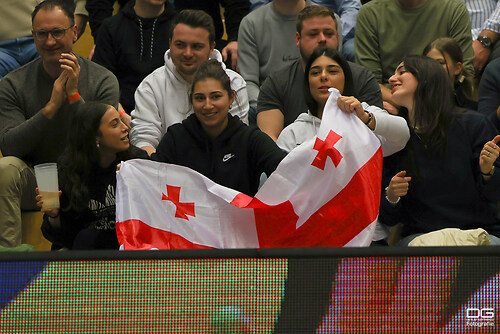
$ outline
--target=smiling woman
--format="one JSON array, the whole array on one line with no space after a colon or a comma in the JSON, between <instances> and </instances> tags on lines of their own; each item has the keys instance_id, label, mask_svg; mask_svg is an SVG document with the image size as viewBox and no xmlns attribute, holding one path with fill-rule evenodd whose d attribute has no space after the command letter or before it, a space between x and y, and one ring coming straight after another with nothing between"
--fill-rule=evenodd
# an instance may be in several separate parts
<instances>
[{"instance_id":1,"label":"smiling woman","mask_svg":"<svg viewBox=\"0 0 500 334\"><path fill-rule=\"evenodd\" d=\"M182 122L169 127L157 148L156 152L150 157L154 160L185 166L195 170L217 183L252 196L257 192L261 173L271 174L285 155L279 148L272 139L255 127L249 127L236 117L228 113L229 109L235 98L235 93L231 90L230 79L217 60L209 60L198 68L195 74L190 94L190 99L195 112Z\"/></svg>"},{"instance_id":2,"label":"smiling woman","mask_svg":"<svg viewBox=\"0 0 500 334\"><path fill-rule=\"evenodd\" d=\"M212 140L216 138L224 129L228 123L228 108L233 102L235 98L235 94L231 89L229 79L225 73L217 71L216 74L221 74L214 78L210 78L207 72L206 78L198 81L193 87L191 93L191 98L195 114L200 122L203 129ZM215 77L216 75L211 75Z\"/></svg>"},{"instance_id":3,"label":"smiling woman","mask_svg":"<svg viewBox=\"0 0 500 334\"><path fill-rule=\"evenodd\" d=\"M88 102L80 105L73 118L69 136L69 143L58 161L58 167L61 209L52 209L45 212L42 230L45 237L53 243L52 250L63 248L72 249L118 249L118 245L115 228L115 201L116 167L119 162L136 157L147 158L147 152L129 145L128 128L120 119L119 114L114 107L99 102ZM44 200L42 195L37 196L38 205L41 206Z\"/></svg>"},{"instance_id":4,"label":"smiling woman","mask_svg":"<svg viewBox=\"0 0 500 334\"><path fill-rule=\"evenodd\" d=\"M476 112L466 111L456 106L453 100L453 93L448 74L442 70L442 65L433 59L423 56L407 56L397 68L395 74L388 80L393 87L392 100L402 106L401 115L406 118L411 130L410 139L405 149L384 160L384 166L386 193L381 203L379 218L384 224L393 225L399 222L403 223L401 246L405 246L418 235L446 228L470 229L483 228L490 234L490 243L500 245L500 223L494 203L500 199L500 174L494 170L500 167L498 159L500 152L498 145L500 137L492 123L484 116Z\"/></svg>"},{"instance_id":5,"label":"smiling woman","mask_svg":"<svg viewBox=\"0 0 500 334\"><path fill-rule=\"evenodd\" d=\"M409 138L409 129L404 119L393 115L375 106L371 106L364 102L360 102L354 94L354 85L350 65L337 50L328 48L314 50L306 65L304 78L305 98L309 112L300 114L296 120L285 128L278 137L277 144L283 149L289 152L299 145L316 136L318 132L326 103L330 94L329 89L336 88L343 96L338 97L337 104L342 112L353 113L376 135L380 142L384 156L388 156L404 148ZM378 226L374 240L385 238L385 233ZM329 110L333 113L337 110Z\"/></svg>"}]
</instances>

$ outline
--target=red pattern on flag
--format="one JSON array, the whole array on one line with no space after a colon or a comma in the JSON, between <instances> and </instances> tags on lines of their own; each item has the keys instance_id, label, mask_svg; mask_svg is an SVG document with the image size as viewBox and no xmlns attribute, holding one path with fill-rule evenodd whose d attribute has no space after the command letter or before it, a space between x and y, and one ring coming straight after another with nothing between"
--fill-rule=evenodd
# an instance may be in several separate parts
<instances>
[{"instance_id":1,"label":"red pattern on flag","mask_svg":"<svg viewBox=\"0 0 500 334\"><path fill-rule=\"evenodd\" d=\"M260 247L278 247L280 241L295 233L296 231L296 225L299 218L294 211L292 204L288 201L275 205L268 205L255 198L250 197L240 192L233 200L231 204L241 208L254 208L255 224L256 224ZM260 243L265 241L265 244Z\"/></svg>"},{"instance_id":2,"label":"red pattern on flag","mask_svg":"<svg viewBox=\"0 0 500 334\"><path fill-rule=\"evenodd\" d=\"M131 219L116 224L117 234L120 245L124 245L126 249L143 250L147 250L156 248L161 249L212 249L214 248L194 243L177 234L161 229L155 228L140 220L136 219Z\"/></svg>"},{"instance_id":3,"label":"red pattern on flag","mask_svg":"<svg viewBox=\"0 0 500 334\"><path fill-rule=\"evenodd\" d=\"M162 194L162 200L167 200L172 202L176 206L175 217L184 219L189 221L187 215L195 217L195 207L194 203L180 203L180 191L181 187L166 185L166 186L168 195Z\"/></svg>"},{"instance_id":4,"label":"red pattern on flag","mask_svg":"<svg viewBox=\"0 0 500 334\"><path fill-rule=\"evenodd\" d=\"M335 167L337 167L340 162L343 158L341 153L333 146L343 137L331 130L330 131L327 137L324 141L316 137L316 139L313 149L319 151L311 165L316 167L322 170L324 170L327 158L330 157Z\"/></svg>"},{"instance_id":5,"label":"red pattern on flag","mask_svg":"<svg viewBox=\"0 0 500 334\"><path fill-rule=\"evenodd\" d=\"M374 156L363 166L356 173L348 184L333 198L325 204L308 219L300 228L295 228L299 217L295 214L293 206L289 201L275 205L267 205L259 200L240 193L230 203L241 208L253 208L259 241L260 248L297 247L340 247L346 244L377 218L380 199L380 193L379 189L381 180L382 160L382 151L380 147Z\"/></svg>"}]
</instances>

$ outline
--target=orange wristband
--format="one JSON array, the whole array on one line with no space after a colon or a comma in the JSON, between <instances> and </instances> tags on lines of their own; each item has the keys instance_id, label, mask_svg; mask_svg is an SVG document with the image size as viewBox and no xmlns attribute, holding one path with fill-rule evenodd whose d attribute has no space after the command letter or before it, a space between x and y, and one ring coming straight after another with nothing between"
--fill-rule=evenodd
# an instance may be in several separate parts
<instances>
[{"instance_id":1,"label":"orange wristband","mask_svg":"<svg viewBox=\"0 0 500 334\"><path fill-rule=\"evenodd\" d=\"M123 110L119 112L119 116L122 117L126 112Z\"/></svg>"},{"instance_id":2,"label":"orange wristband","mask_svg":"<svg viewBox=\"0 0 500 334\"><path fill-rule=\"evenodd\" d=\"M81 97L79 93L78 92L73 95L68 97L68 101L71 102L73 102L77 100Z\"/></svg>"}]
</instances>

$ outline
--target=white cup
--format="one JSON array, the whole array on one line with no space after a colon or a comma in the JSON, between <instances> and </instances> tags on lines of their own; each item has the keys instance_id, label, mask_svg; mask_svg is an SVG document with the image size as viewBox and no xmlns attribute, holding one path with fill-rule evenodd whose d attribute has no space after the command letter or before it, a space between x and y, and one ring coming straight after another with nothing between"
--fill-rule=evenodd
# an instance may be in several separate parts
<instances>
[{"instance_id":1,"label":"white cup","mask_svg":"<svg viewBox=\"0 0 500 334\"><path fill-rule=\"evenodd\" d=\"M59 208L59 189L58 182L57 163L45 163L34 166L35 174L40 195L43 195L43 200L42 209L55 209Z\"/></svg>"}]
</instances>

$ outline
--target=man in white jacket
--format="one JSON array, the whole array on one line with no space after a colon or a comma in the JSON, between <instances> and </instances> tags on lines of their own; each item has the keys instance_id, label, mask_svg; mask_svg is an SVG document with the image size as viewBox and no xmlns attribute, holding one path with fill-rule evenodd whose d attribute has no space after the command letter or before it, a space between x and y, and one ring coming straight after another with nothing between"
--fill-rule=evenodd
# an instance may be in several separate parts
<instances>
[{"instance_id":1,"label":"man in white jacket","mask_svg":"<svg viewBox=\"0 0 500 334\"><path fill-rule=\"evenodd\" d=\"M248 125L248 111L249 107L245 81L238 73L226 68L223 63L221 53L215 49L215 28L211 17L203 11L197 10L183 10L174 18L170 32L169 49L165 54L165 66L157 69L144 79L138 87L135 93L135 108L132 112L130 139L132 144L143 149L152 154L169 126L180 122L193 112L189 97L192 82L195 73L199 66L209 59L218 59L231 81L231 86L236 94L235 101L229 111L233 115L237 116Z\"/></svg>"}]
</instances>

